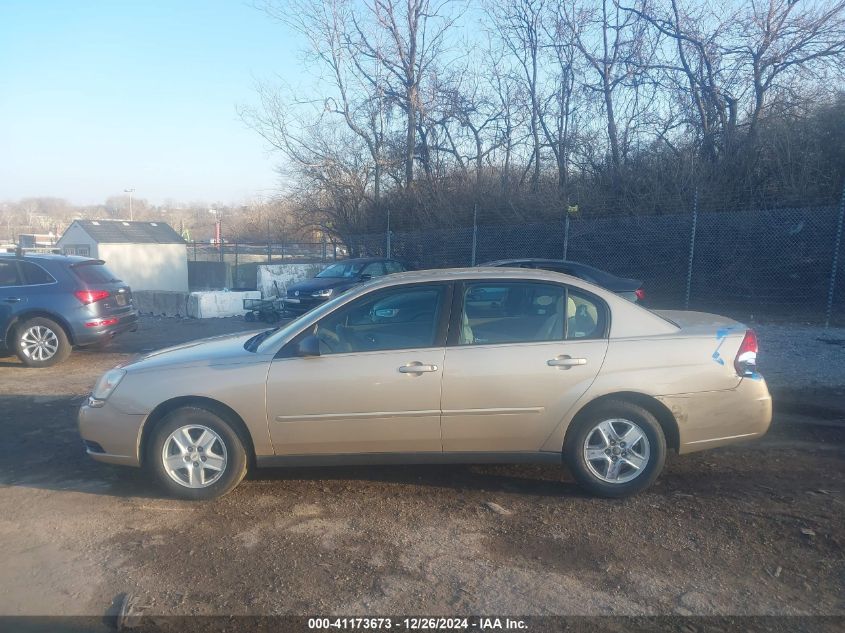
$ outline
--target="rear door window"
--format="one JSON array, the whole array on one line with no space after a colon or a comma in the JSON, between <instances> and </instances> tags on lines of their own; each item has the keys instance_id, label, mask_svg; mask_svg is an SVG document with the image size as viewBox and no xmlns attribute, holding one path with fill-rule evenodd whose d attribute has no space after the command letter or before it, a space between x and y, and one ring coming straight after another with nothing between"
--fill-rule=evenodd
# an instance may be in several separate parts
<instances>
[{"instance_id":1,"label":"rear door window","mask_svg":"<svg viewBox=\"0 0 845 633\"><path fill-rule=\"evenodd\" d=\"M363 269L362 274L365 275L369 275L372 277L384 276L385 272L384 266L382 262L374 262L369 264Z\"/></svg>"},{"instance_id":2,"label":"rear door window","mask_svg":"<svg viewBox=\"0 0 845 633\"><path fill-rule=\"evenodd\" d=\"M459 344L466 345L551 341L564 339L565 321L566 286L535 282L480 282L466 285L463 300Z\"/></svg>"},{"instance_id":3,"label":"rear door window","mask_svg":"<svg viewBox=\"0 0 845 633\"><path fill-rule=\"evenodd\" d=\"M40 266L31 262L21 261L20 265L23 276L23 281L25 285L40 285L53 283L55 280L49 273Z\"/></svg>"},{"instance_id":4,"label":"rear door window","mask_svg":"<svg viewBox=\"0 0 845 633\"><path fill-rule=\"evenodd\" d=\"M570 340L603 338L607 328L607 312L604 304L586 293L570 288L567 300L567 333L566 338Z\"/></svg>"},{"instance_id":5,"label":"rear door window","mask_svg":"<svg viewBox=\"0 0 845 633\"><path fill-rule=\"evenodd\" d=\"M75 265L71 268L76 275L86 284L99 284L120 282L121 280L103 264L97 263L85 263Z\"/></svg>"}]
</instances>

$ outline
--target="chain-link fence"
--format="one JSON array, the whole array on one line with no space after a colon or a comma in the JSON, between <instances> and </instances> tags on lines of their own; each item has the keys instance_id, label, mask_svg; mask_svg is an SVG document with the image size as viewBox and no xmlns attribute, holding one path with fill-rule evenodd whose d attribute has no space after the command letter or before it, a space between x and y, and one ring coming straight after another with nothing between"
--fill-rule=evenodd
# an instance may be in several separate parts
<instances>
[{"instance_id":1,"label":"chain-link fence","mask_svg":"<svg viewBox=\"0 0 845 633\"><path fill-rule=\"evenodd\" d=\"M347 257L347 248L341 244L327 239L319 242L273 243L262 243L226 242L218 244L203 242L189 242L187 248L188 262L220 262L228 265L228 272L221 277L220 284L234 288L256 288L256 267L262 264L323 263Z\"/></svg>"},{"instance_id":2,"label":"chain-link fence","mask_svg":"<svg viewBox=\"0 0 845 633\"><path fill-rule=\"evenodd\" d=\"M392 256L417 269L475 265L491 260L513 258L555 258L583 262L621 276L643 279L650 306L666 308L685 308L724 312L744 318L781 318L845 323L845 280L842 231L845 204L837 206L751 211L687 212L678 214L594 217L569 216L559 222L429 229L422 231L356 236L346 239L351 252L359 256Z\"/></svg>"},{"instance_id":3,"label":"chain-link fence","mask_svg":"<svg viewBox=\"0 0 845 633\"><path fill-rule=\"evenodd\" d=\"M691 211L675 214L589 217L570 215L558 222L468 226L350 236L342 243L327 239L319 242L275 244L259 243L188 243L188 260L229 263L229 285L234 288L255 287L256 266L263 264L327 262L352 256L390 256L415 269L471 266L497 259L530 258L567 259L586 263L618 275L643 280L650 306L662 308L685 308L716 311L746 319L759 317L845 324L845 256L843 252L843 222L845 199L841 205L790 209L699 212L694 206Z\"/></svg>"}]
</instances>

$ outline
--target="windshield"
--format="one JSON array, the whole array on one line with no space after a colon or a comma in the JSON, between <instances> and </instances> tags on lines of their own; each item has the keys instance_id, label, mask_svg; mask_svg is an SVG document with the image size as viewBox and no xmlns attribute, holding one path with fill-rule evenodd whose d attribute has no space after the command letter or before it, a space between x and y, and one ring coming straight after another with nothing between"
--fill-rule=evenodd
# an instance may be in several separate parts
<instances>
[{"instance_id":1,"label":"windshield","mask_svg":"<svg viewBox=\"0 0 845 633\"><path fill-rule=\"evenodd\" d=\"M363 264L358 263L341 262L333 264L316 275L317 278L351 278L356 277L362 272Z\"/></svg>"}]
</instances>

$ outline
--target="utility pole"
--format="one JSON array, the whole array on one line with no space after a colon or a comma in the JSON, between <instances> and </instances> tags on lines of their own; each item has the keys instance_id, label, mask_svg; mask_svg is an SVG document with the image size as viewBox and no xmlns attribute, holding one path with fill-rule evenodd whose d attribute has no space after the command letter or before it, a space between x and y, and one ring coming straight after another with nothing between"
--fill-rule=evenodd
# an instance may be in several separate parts
<instances>
[{"instance_id":1,"label":"utility pole","mask_svg":"<svg viewBox=\"0 0 845 633\"><path fill-rule=\"evenodd\" d=\"M133 188L127 188L123 191L129 194L129 207L130 221L134 220L132 201L132 195L136 189Z\"/></svg>"}]
</instances>

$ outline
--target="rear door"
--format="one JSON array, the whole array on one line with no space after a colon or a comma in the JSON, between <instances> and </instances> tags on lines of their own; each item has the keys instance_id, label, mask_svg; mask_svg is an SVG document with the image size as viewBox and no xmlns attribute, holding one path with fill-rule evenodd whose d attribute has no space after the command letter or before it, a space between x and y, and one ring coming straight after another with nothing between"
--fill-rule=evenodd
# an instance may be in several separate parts
<instances>
[{"instance_id":1,"label":"rear door","mask_svg":"<svg viewBox=\"0 0 845 633\"><path fill-rule=\"evenodd\" d=\"M444 366L442 404L442 431L445 452L524 452L537 451L595 379L603 363L607 349L609 317L606 305L597 297L563 285L544 281L492 280L467 283L456 289L457 297Z\"/></svg>"}]
</instances>

